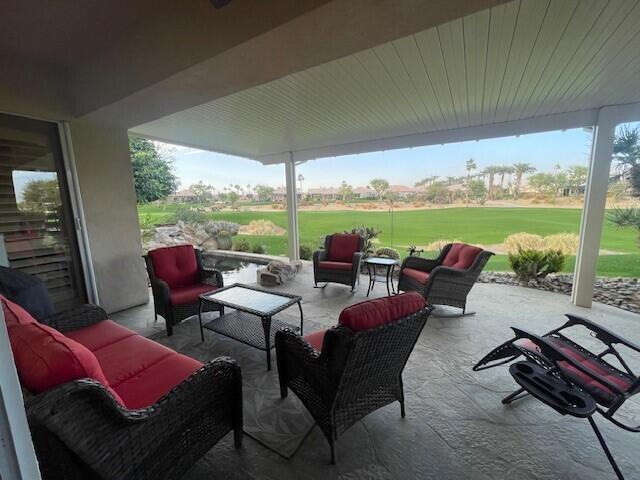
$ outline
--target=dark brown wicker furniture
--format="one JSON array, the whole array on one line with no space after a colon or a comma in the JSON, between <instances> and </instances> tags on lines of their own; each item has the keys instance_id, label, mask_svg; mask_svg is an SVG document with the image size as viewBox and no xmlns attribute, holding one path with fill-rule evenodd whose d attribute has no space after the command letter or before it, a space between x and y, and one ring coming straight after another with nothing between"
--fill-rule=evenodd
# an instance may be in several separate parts
<instances>
[{"instance_id":1,"label":"dark brown wicker furniture","mask_svg":"<svg viewBox=\"0 0 640 480\"><path fill-rule=\"evenodd\" d=\"M222 274L218 271L204 267L201 252L190 245L181 245L153 250L144 257L152 289L154 304L155 318L160 315L165 319L167 332L170 337L173 332L173 326L185 319L198 314L199 300L200 294L220 288L224 286ZM205 311L216 311L220 308L212 302L204 306Z\"/></svg>"},{"instance_id":2,"label":"dark brown wicker furniture","mask_svg":"<svg viewBox=\"0 0 640 480\"><path fill-rule=\"evenodd\" d=\"M396 259L385 257L369 257L364 260L365 265L366 265L369 277L369 282L367 290L367 298L373 289L376 283L386 283L387 295L396 294L393 283L393 272L398 263ZM386 271L385 275L378 274L378 268L384 268Z\"/></svg>"},{"instance_id":3,"label":"dark brown wicker furniture","mask_svg":"<svg viewBox=\"0 0 640 480\"><path fill-rule=\"evenodd\" d=\"M475 283L482 270L493 253L483 249L464 244L447 244L436 259L427 259L416 256L407 256L402 263L398 283L398 291L418 291L431 305L446 305L461 308L463 316L474 312L466 312L466 303L468 294Z\"/></svg>"},{"instance_id":4,"label":"dark brown wicker furniture","mask_svg":"<svg viewBox=\"0 0 640 480\"><path fill-rule=\"evenodd\" d=\"M640 426L630 425L616 414L628 399L640 392L640 376L630 368L630 359L624 350L629 350L640 353L640 347L607 329L579 316L567 314L568 321L558 328L540 336L512 327L515 334L513 338L495 348L473 367L474 372L510 363L521 356L541 369L546 376L559 380L566 385L575 387L592 397L596 404L595 410L615 425L629 432L640 432ZM573 327L587 330L591 336L602 343L602 351L595 353L572 340L566 334L573 336L574 332L565 332ZM591 415L585 415L618 478L623 477L604 439ZM502 404L508 404L530 392L540 400L544 400L525 384L519 382L520 388L502 399ZM613 363L607 362L606 357L612 358Z\"/></svg>"},{"instance_id":5,"label":"dark brown wicker furniture","mask_svg":"<svg viewBox=\"0 0 640 480\"><path fill-rule=\"evenodd\" d=\"M210 330L266 352L267 370L271 370L271 350L275 345L274 340L275 330L293 326L276 319L272 319L273 316L291 306L297 304L300 312L300 328L295 330L302 334L304 320L300 296L267 290L240 284L235 284L200 296L200 312L198 316L200 327L201 339L204 343L203 327ZM205 306L211 303L215 304L221 312L220 316L203 324L201 314ZM224 314L225 306L235 310Z\"/></svg>"},{"instance_id":6,"label":"dark brown wicker furniture","mask_svg":"<svg viewBox=\"0 0 640 480\"><path fill-rule=\"evenodd\" d=\"M313 256L314 276L315 287L318 287L318 283L325 283L324 287L327 282L338 283L350 286L353 292L359 281L360 265L363 254L362 252L365 241L363 237L355 234L336 234L325 236L325 249L321 250L315 251Z\"/></svg>"},{"instance_id":7,"label":"dark brown wicker furniture","mask_svg":"<svg viewBox=\"0 0 640 480\"><path fill-rule=\"evenodd\" d=\"M288 387L297 395L317 422L329 443L331 451L331 462L335 463L334 441L351 426L370 413L395 401L400 402L402 418L405 414L402 372L431 310L420 295L411 293L367 301L347 308L340 315L339 325L324 332L316 332L303 338L291 330L277 331L275 339L281 394L285 398Z\"/></svg>"},{"instance_id":8,"label":"dark brown wicker furniture","mask_svg":"<svg viewBox=\"0 0 640 480\"><path fill-rule=\"evenodd\" d=\"M122 405L124 390L118 390L119 400L113 395L114 389L95 380L85 378L67 382L34 395L23 387L27 415L42 475L45 480L108 479L114 480L129 479L178 479L205 453L230 432L234 431L235 447L240 447L242 439L242 386L240 369L233 360L222 356L197 368L197 362L187 358L180 359L197 369L163 395L163 386L154 394L161 396L149 406L131 409ZM127 333L125 329L107 320L107 314L98 306L85 306L83 313L78 310L72 315L65 313L50 318L50 326L82 344L80 337L89 342L103 342L108 349L114 332ZM160 345L131 333L122 339L125 359L112 358L116 371L121 364L126 368L132 358L130 346ZM130 399L132 390L142 373L126 380ZM14 325L9 328L10 339L14 330L21 328ZM147 387L141 387L142 396L149 395ZM167 364L165 374L172 375L171 366ZM149 373L147 380L157 378ZM171 364L174 358L164 357Z\"/></svg>"}]
</instances>

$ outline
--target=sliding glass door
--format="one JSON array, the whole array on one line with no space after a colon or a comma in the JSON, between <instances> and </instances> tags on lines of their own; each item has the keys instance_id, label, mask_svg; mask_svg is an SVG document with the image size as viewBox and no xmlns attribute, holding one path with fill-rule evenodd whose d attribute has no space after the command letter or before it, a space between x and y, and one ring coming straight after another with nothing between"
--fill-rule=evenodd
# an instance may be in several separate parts
<instances>
[{"instance_id":1,"label":"sliding glass door","mask_svg":"<svg viewBox=\"0 0 640 480\"><path fill-rule=\"evenodd\" d=\"M81 265L75 224L72 210L57 124L0 114L0 264L40 277L46 284L57 310L61 310L83 303L87 300Z\"/></svg>"}]
</instances>

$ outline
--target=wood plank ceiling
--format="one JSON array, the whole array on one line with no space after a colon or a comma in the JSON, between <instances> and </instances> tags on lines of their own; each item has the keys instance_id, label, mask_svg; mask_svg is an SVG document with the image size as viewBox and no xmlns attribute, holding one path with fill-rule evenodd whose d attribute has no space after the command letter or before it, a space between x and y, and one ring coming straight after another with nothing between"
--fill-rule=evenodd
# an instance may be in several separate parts
<instances>
[{"instance_id":1,"label":"wood plank ceiling","mask_svg":"<svg viewBox=\"0 0 640 480\"><path fill-rule=\"evenodd\" d=\"M346 57L189 109L132 129L132 133L257 159L266 155L389 137L491 124L553 114L640 101L640 0L522 0L501 5L377 47Z\"/></svg>"}]
</instances>

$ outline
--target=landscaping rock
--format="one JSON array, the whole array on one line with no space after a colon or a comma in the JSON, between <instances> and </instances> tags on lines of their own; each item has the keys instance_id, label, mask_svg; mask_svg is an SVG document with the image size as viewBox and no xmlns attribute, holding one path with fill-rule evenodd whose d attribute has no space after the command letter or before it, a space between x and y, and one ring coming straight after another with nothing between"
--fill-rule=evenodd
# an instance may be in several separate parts
<instances>
[{"instance_id":1,"label":"landscaping rock","mask_svg":"<svg viewBox=\"0 0 640 480\"><path fill-rule=\"evenodd\" d=\"M594 288L594 301L613 306L636 313L640 313L640 281L635 278L616 277L612 278L604 277L597 277ZM573 283L573 274L560 274L550 275L542 279L523 282L518 280L513 273L501 272L483 272L478 280L483 283L493 283L507 285L521 286L570 295Z\"/></svg>"}]
</instances>

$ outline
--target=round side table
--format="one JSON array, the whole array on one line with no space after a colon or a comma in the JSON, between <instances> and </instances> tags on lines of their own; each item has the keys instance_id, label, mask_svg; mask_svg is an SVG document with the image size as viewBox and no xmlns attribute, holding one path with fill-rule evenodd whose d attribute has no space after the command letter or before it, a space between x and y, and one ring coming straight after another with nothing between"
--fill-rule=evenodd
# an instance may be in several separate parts
<instances>
[{"instance_id":1,"label":"round side table","mask_svg":"<svg viewBox=\"0 0 640 480\"><path fill-rule=\"evenodd\" d=\"M367 293L367 298L373 289L375 283L386 283L388 295L395 294L395 289L394 289L392 276L395 266L398 265L397 260L385 257L370 257L364 260L365 264L366 264L369 276L369 283ZM382 267L386 268L386 275L377 275L377 267Z\"/></svg>"}]
</instances>

